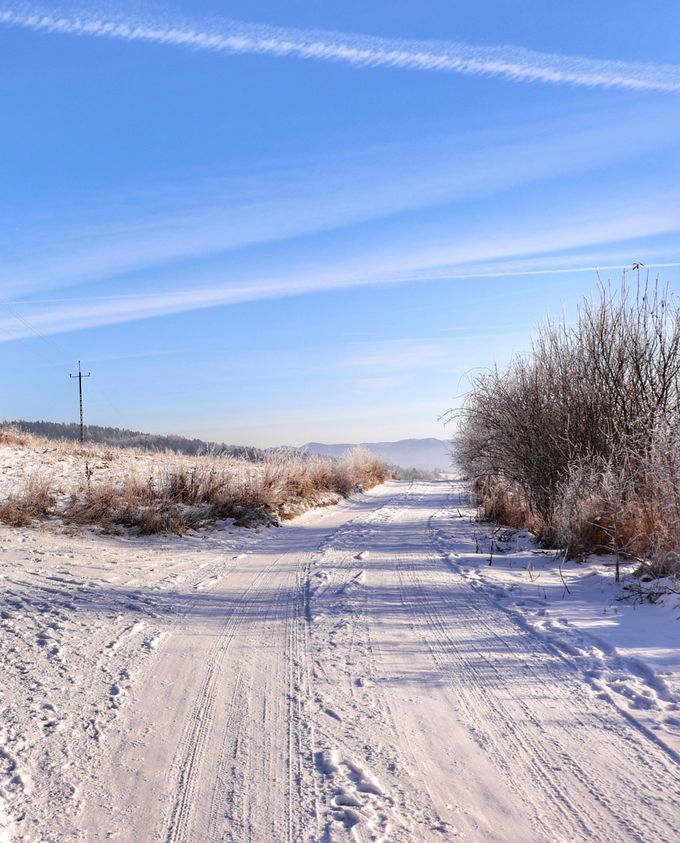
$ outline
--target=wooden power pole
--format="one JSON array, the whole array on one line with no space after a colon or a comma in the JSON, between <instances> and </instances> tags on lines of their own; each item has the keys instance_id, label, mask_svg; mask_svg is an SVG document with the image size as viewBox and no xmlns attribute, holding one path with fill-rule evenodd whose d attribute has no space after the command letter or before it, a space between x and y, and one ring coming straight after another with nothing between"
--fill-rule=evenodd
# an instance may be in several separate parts
<instances>
[{"instance_id":1,"label":"wooden power pole","mask_svg":"<svg viewBox=\"0 0 680 843\"><path fill-rule=\"evenodd\" d=\"M80 442L84 443L84 431L83 408L83 389L82 382L83 378L91 377L91 373L83 374L81 370L81 363L79 359L78 364L78 375L70 374L69 378L77 378L79 382L79 392L80 414Z\"/></svg>"}]
</instances>

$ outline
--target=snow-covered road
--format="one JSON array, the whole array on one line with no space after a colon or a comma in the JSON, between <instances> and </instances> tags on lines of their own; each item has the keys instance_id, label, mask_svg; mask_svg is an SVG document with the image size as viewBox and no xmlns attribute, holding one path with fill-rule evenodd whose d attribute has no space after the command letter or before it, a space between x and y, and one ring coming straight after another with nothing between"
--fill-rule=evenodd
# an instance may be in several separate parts
<instances>
[{"instance_id":1,"label":"snow-covered road","mask_svg":"<svg viewBox=\"0 0 680 843\"><path fill-rule=\"evenodd\" d=\"M231 531L189 540L130 541L3 530L1 537L3 720L0 735L0 786L5 796L5 821L14 841L177 841L417 841L677 841L680 831L677 803L680 761L675 747L599 689L542 634L501 606L494 591L471 579L455 561L475 552L475 526L461 511L457 484L443 482L391 483L323 512L310 513L281 528L248 535Z\"/></svg>"}]
</instances>

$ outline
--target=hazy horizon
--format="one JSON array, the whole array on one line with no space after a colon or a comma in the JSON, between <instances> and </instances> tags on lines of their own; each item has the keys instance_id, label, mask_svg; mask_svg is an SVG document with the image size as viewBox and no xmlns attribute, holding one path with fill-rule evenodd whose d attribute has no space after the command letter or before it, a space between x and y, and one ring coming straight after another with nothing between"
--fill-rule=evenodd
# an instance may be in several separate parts
<instances>
[{"instance_id":1,"label":"hazy horizon","mask_svg":"<svg viewBox=\"0 0 680 843\"><path fill-rule=\"evenodd\" d=\"M274 442L270 443L240 442L232 442L219 437L209 438L199 436L189 431L184 432L170 429L142 430L133 429L128 426L116 427L116 429L126 430L138 434L162 437L169 436L180 436L190 440L195 439L201 439L207 442L244 447L256 447L264 449L282 447L300 448L310 444L327 445L335 446L340 445L387 444L412 441L422 441L430 439L435 439L439 441L448 442L451 437L446 435L435 437L400 436L393 439L370 440L366 439L350 441L349 440L325 441L314 437L298 442ZM29 423L29 424L42 422L77 425L79 421L72 419L57 420L45 418L37 419L2 418L0 424ZM86 419L84 427L115 427L111 425L90 422L89 425Z\"/></svg>"}]
</instances>

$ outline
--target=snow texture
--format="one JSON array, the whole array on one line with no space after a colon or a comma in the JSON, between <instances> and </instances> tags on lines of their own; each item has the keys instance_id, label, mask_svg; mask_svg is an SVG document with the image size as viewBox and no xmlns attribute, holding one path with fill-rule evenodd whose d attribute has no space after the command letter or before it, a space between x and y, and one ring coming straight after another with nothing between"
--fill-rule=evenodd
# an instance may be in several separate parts
<instances>
[{"instance_id":1,"label":"snow texture","mask_svg":"<svg viewBox=\"0 0 680 843\"><path fill-rule=\"evenodd\" d=\"M388 483L321 512L309 512L277 530L246 531L233 528L185 537L136 539L65 533L59 526L0 530L0 840L7 841L299 841L678 841L680 638L677 597L652 606L621 602L609 567L596 562L559 568L554 558L539 551L529 535L501 534L475 522L456 482Z\"/></svg>"}]
</instances>

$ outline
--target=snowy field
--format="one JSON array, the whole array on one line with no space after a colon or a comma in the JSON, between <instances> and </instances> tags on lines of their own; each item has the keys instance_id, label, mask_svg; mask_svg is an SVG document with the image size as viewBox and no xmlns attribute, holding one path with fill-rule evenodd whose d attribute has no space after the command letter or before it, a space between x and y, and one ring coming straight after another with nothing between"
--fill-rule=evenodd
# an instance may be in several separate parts
<instances>
[{"instance_id":1,"label":"snowy field","mask_svg":"<svg viewBox=\"0 0 680 843\"><path fill-rule=\"evenodd\" d=\"M475 523L457 482L387 483L325 510L309 512L279 528L250 531L231 527L189 536L130 538L66 532L57 525L0 529L0 841L184 841L479 841L669 841L680 840L680 598L671 596L656 605L622 602L610 568L597 561L559 567L524 536L492 535L492 527Z\"/></svg>"}]
</instances>

